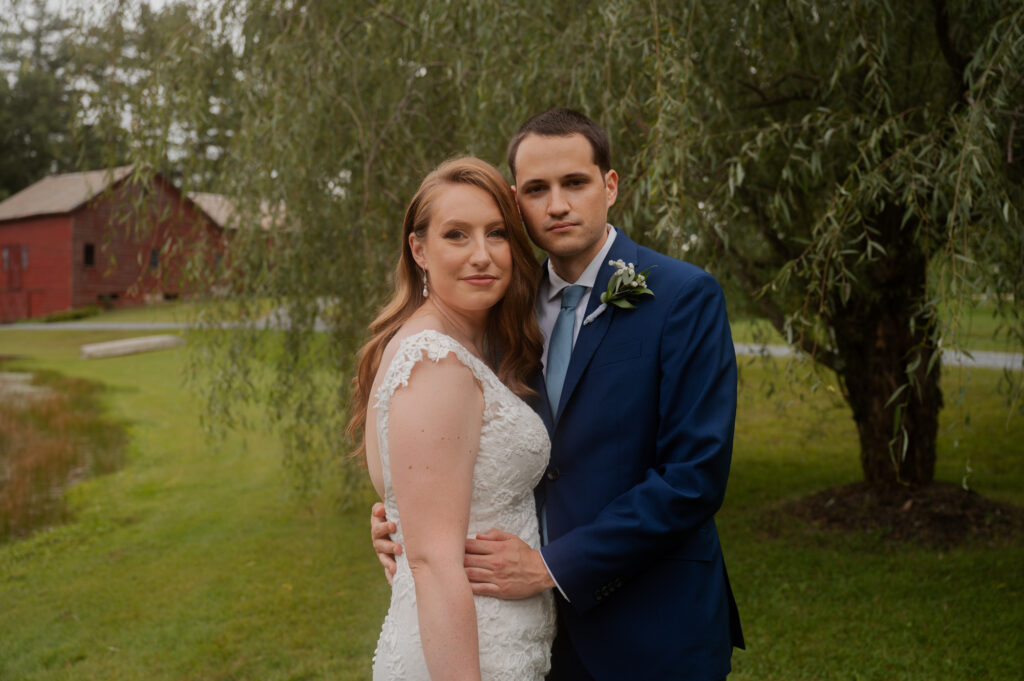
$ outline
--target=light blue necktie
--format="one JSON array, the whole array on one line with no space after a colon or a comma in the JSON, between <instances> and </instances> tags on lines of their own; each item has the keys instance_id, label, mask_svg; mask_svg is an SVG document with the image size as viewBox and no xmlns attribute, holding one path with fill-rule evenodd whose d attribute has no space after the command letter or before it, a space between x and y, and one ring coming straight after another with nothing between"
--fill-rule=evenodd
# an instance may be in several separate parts
<instances>
[{"instance_id":1,"label":"light blue necktie","mask_svg":"<svg viewBox=\"0 0 1024 681\"><path fill-rule=\"evenodd\" d=\"M576 308L586 289L580 285L570 285L563 289L561 296L561 307L553 328L549 345L545 379L552 415L556 414L573 346L573 335L575 322Z\"/></svg>"}]
</instances>

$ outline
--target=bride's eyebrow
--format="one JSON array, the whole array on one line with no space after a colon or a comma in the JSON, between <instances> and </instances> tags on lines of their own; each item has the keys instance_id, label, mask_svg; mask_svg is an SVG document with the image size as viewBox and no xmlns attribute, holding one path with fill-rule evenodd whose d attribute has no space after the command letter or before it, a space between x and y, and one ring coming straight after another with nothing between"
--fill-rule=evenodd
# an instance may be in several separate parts
<instances>
[{"instance_id":1,"label":"bride's eyebrow","mask_svg":"<svg viewBox=\"0 0 1024 681\"><path fill-rule=\"evenodd\" d=\"M471 227L472 225L464 220L460 218L451 218L440 223L439 227Z\"/></svg>"}]
</instances>

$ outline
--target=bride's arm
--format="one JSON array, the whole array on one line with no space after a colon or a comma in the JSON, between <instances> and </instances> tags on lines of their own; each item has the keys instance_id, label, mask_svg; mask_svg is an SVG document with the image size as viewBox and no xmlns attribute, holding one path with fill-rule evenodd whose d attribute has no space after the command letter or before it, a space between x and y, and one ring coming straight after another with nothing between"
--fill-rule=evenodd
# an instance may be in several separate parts
<instances>
[{"instance_id":1,"label":"bride's arm","mask_svg":"<svg viewBox=\"0 0 1024 681\"><path fill-rule=\"evenodd\" d=\"M404 537L405 551L414 577L420 632L428 669L433 679L480 680L476 616L470 585L462 565L468 528L473 472L482 426L483 395L471 372L451 356L438 362L422 361L415 366L407 387L397 390L391 400L389 423L390 471Z\"/></svg>"}]
</instances>

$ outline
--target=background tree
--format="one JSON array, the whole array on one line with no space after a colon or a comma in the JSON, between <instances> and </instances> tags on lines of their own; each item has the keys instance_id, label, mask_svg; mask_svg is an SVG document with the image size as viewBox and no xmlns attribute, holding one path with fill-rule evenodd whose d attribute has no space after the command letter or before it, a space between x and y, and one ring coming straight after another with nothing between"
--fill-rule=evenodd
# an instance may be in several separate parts
<instances>
[{"instance_id":1,"label":"background tree","mask_svg":"<svg viewBox=\"0 0 1024 681\"><path fill-rule=\"evenodd\" d=\"M958 3L926 2L769 3L728 23L699 8L686 17L665 17L673 25L691 25L694 35L726 32L732 45L659 60L663 68L678 70L689 94L661 96L650 140L655 152L643 154L650 190L661 186L690 200L668 201L662 231L677 223L703 234L707 247L754 299L755 308L817 362L835 372L858 427L865 480L873 485L930 483L934 474L940 390L940 348L954 330L940 318L959 315L941 306L979 294L993 294L1020 342L1021 222L1021 135L1016 123L1024 113L1024 14L1019 3L990 2ZM655 55L687 54L673 32L655 38ZM686 148L684 163L664 163L659 147Z\"/></svg>"},{"instance_id":2,"label":"background tree","mask_svg":"<svg viewBox=\"0 0 1024 681\"><path fill-rule=\"evenodd\" d=\"M182 178L213 177L209 187L237 200L239 224L274 223L275 231L240 230L231 259L231 287L223 293L224 313L250 321L250 332L208 333L197 361L206 362L210 411L229 421L243 403L268 399L273 417L290 436L292 461L314 478L326 461L337 461L349 369L366 321L388 293L402 212L419 179L445 156L469 152L501 164L506 139L527 115L552 106L574 105L602 122L610 132L624 187L612 219L641 241L712 269L733 291L732 306L762 314L819 364L835 372L858 425L865 479L873 485L928 484L934 472L936 418L941 405L939 344L955 341L956 307L988 294L1020 342L1022 266L1021 137L1024 9L1020 2L892 2L885 0L750 2L742 6L614 0L556 4L532 0L517 3L379 2L357 5L297 0L253 0L186 12L205 37L171 28L124 100L133 112L133 160L163 160L173 120L187 130L202 130L214 110L201 79L230 63L224 100L237 117L230 145L215 174L204 174L202 153L186 159L199 169ZM284 323L279 343L268 352L259 321L272 308Z\"/></svg>"},{"instance_id":3,"label":"background tree","mask_svg":"<svg viewBox=\"0 0 1024 681\"><path fill-rule=\"evenodd\" d=\"M12 4L7 7L0 22L0 159L0 200L49 174L98 167L100 157L108 147L116 147L116 143L105 144L94 134L91 124L75 125L74 120L78 113L78 96L74 76L75 21L71 14L54 9L44 0Z\"/></svg>"},{"instance_id":4,"label":"background tree","mask_svg":"<svg viewBox=\"0 0 1024 681\"><path fill-rule=\"evenodd\" d=\"M93 129L108 135L130 130L126 143L133 148L117 147L118 162L138 158L177 182L187 174L200 173L187 179L191 185L209 184L217 174L238 122L226 94L232 90L235 74L233 49L214 32L193 22L194 10L188 2L167 3L155 8L145 1L136 3L118 3L108 13L90 21L80 16L81 37L75 42L72 57L76 87L81 94L83 112ZM192 57L202 52L202 60Z\"/></svg>"}]
</instances>

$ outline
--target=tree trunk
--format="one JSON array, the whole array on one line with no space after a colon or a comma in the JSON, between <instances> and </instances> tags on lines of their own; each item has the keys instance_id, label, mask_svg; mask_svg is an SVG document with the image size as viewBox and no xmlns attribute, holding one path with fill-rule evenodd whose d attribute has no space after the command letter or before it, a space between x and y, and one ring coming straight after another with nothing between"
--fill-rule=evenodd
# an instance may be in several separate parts
<instances>
[{"instance_id":1,"label":"tree trunk","mask_svg":"<svg viewBox=\"0 0 1024 681\"><path fill-rule=\"evenodd\" d=\"M913 237L913 225L900 225L902 211L887 207L872 224L889 255L868 263L857 275L868 278L844 306L836 303L837 318L832 320L842 369L840 373L846 397L852 408L859 435L864 478L868 484L881 487L899 484L917 486L929 484L934 477L938 415L941 408L940 363L936 341L937 326L931 310L923 304L927 299L927 257Z\"/></svg>"}]
</instances>

